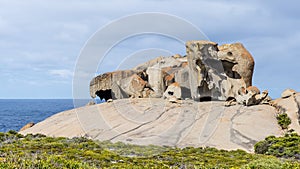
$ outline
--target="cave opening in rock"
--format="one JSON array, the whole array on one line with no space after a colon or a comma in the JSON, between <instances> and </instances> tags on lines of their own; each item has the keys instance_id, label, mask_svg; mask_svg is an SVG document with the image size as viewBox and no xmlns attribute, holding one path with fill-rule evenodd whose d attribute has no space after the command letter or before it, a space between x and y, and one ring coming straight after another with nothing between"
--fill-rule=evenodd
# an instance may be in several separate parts
<instances>
[{"instance_id":1,"label":"cave opening in rock","mask_svg":"<svg viewBox=\"0 0 300 169\"><path fill-rule=\"evenodd\" d=\"M137 73L137 75L143 79L144 81L148 81L148 74L144 71L142 72Z\"/></svg>"},{"instance_id":2,"label":"cave opening in rock","mask_svg":"<svg viewBox=\"0 0 300 169\"><path fill-rule=\"evenodd\" d=\"M170 95L173 95L175 93L171 91L168 91L169 96Z\"/></svg>"},{"instance_id":3,"label":"cave opening in rock","mask_svg":"<svg viewBox=\"0 0 300 169\"><path fill-rule=\"evenodd\" d=\"M202 59L197 59L195 63L196 63L197 67L198 65L200 69L205 69L205 67L202 61L200 60Z\"/></svg>"},{"instance_id":4,"label":"cave opening in rock","mask_svg":"<svg viewBox=\"0 0 300 169\"><path fill-rule=\"evenodd\" d=\"M96 94L101 100L104 99L105 99L106 102L108 99L112 99L112 93L111 89L106 89L108 90L100 90L96 92Z\"/></svg>"},{"instance_id":5,"label":"cave opening in rock","mask_svg":"<svg viewBox=\"0 0 300 169\"><path fill-rule=\"evenodd\" d=\"M223 60L221 61L223 66L224 72L228 77L236 79L241 79L241 78L240 74L235 71L232 70L234 65L236 64L225 60Z\"/></svg>"},{"instance_id":6,"label":"cave opening in rock","mask_svg":"<svg viewBox=\"0 0 300 169\"><path fill-rule=\"evenodd\" d=\"M200 102L206 102L214 100L211 98L213 97L208 96L203 96L205 97L200 97Z\"/></svg>"},{"instance_id":7,"label":"cave opening in rock","mask_svg":"<svg viewBox=\"0 0 300 169\"><path fill-rule=\"evenodd\" d=\"M233 101L237 100L233 97L229 97L225 100L228 101L232 101L235 100Z\"/></svg>"}]
</instances>

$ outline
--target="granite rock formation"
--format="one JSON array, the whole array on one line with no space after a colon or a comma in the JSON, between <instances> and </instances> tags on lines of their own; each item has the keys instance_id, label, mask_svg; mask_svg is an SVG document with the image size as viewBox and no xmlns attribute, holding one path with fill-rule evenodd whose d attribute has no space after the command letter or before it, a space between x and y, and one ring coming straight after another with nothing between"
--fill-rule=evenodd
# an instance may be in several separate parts
<instances>
[{"instance_id":1,"label":"granite rock formation","mask_svg":"<svg viewBox=\"0 0 300 169\"><path fill-rule=\"evenodd\" d=\"M31 127L30 125L20 131L21 134L40 133L50 136L78 137L82 136L96 140L109 140L113 142L122 142L141 145L147 145L151 144L183 147L196 146L207 146L230 150L241 149L252 152L254 144L270 135L281 136L292 130L300 134L300 94L291 89L285 90L278 99L272 100L268 95L268 91L261 92L258 88L252 85L252 78L254 67L254 59L241 43L220 45L209 41L188 41L186 45L186 56L175 55L170 57L158 57L137 66L131 70L108 72L93 78L90 84L90 94L92 98L99 97L108 102L94 105L92 101L88 106L58 113ZM285 112L291 121L286 130L278 124L277 116Z\"/></svg>"},{"instance_id":2,"label":"granite rock formation","mask_svg":"<svg viewBox=\"0 0 300 169\"><path fill-rule=\"evenodd\" d=\"M224 107L223 102L218 101L204 102L198 102L191 100L180 100L180 103L173 102L160 98L129 98L127 99L121 99L96 105L88 106L62 112L54 115L28 129L21 132L21 134L38 133L44 134L48 136L62 137L78 137L83 136L95 140L109 140L113 142L122 142L140 145L150 145L148 144L182 147L188 147L192 146L197 147L207 146L221 149L232 150L241 149L252 152L254 144L259 141L270 135L281 136L283 132L277 123L276 116L276 109L268 105L247 106L239 105L228 107Z\"/></svg>"},{"instance_id":3,"label":"granite rock formation","mask_svg":"<svg viewBox=\"0 0 300 169\"><path fill-rule=\"evenodd\" d=\"M254 60L250 53L245 48L242 44L238 43L221 45L208 41L188 41L186 44L186 56L175 55L170 57L158 57L140 65L130 70L118 71L106 73L93 78L90 84L90 94L92 98L99 97L106 100L111 99L138 98L168 98L184 99L189 98L198 101L203 101L218 100L227 101L226 106L241 104L249 106L259 104L266 101L268 91L261 92L254 86L252 86L252 78L254 67Z\"/></svg>"},{"instance_id":4,"label":"granite rock formation","mask_svg":"<svg viewBox=\"0 0 300 169\"><path fill-rule=\"evenodd\" d=\"M271 101L270 104L271 106L275 107L279 115L281 113L286 113L291 120L291 124L290 124L288 129L291 129L300 134L300 93L298 93L294 90L290 89L286 89L288 90L283 91L281 95L282 97Z\"/></svg>"},{"instance_id":5,"label":"granite rock formation","mask_svg":"<svg viewBox=\"0 0 300 169\"><path fill-rule=\"evenodd\" d=\"M19 130L20 132L30 128L34 126L36 124L34 122L30 122L28 123Z\"/></svg>"}]
</instances>

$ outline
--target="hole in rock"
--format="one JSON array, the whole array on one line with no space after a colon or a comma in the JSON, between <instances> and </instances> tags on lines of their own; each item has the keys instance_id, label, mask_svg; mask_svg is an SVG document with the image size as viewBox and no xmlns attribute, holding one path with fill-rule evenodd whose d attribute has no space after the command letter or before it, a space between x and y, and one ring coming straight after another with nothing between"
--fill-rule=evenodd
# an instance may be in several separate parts
<instances>
[{"instance_id":1,"label":"hole in rock","mask_svg":"<svg viewBox=\"0 0 300 169\"><path fill-rule=\"evenodd\" d=\"M228 57L229 56L232 56L233 55L232 52L227 52Z\"/></svg>"},{"instance_id":2,"label":"hole in rock","mask_svg":"<svg viewBox=\"0 0 300 169\"><path fill-rule=\"evenodd\" d=\"M203 102L212 101L212 97L208 96L204 96L206 97L201 97L200 100L200 102Z\"/></svg>"},{"instance_id":3,"label":"hole in rock","mask_svg":"<svg viewBox=\"0 0 300 169\"><path fill-rule=\"evenodd\" d=\"M224 69L224 72L228 77L236 79L241 79L241 78L240 74L235 71L232 70L232 69L235 64L236 63L234 63L227 61L223 60L221 61Z\"/></svg>"},{"instance_id":4,"label":"hole in rock","mask_svg":"<svg viewBox=\"0 0 300 169\"><path fill-rule=\"evenodd\" d=\"M171 91L168 91L169 96L170 95L173 95L175 93Z\"/></svg>"},{"instance_id":5,"label":"hole in rock","mask_svg":"<svg viewBox=\"0 0 300 169\"><path fill-rule=\"evenodd\" d=\"M107 101L108 99L112 99L112 95L111 91L112 93L111 89L107 89L109 90L100 90L96 92L96 94L101 100L104 99Z\"/></svg>"},{"instance_id":6,"label":"hole in rock","mask_svg":"<svg viewBox=\"0 0 300 169\"><path fill-rule=\"evenodd\" d=\"M148 74L145 72L139 72L137 75L143 79L144 81L148 81Z\"/></svg>"},{"instance_id":7,"label":"hole in rock","mask_svg":"<svg viewBox=\"0 0 300 169\"><path fill-rule=\"evenodd\" d=\"M225 100L227 101L236 100L234 97L229 97Z\"/></svg>"},{"instance_id":8,"label":"hole in rock","mask_svg":"<svg viewBox=\"0 0 300 169\"><path fill-rule=\"evenodd\" d=\"M202 63L201 59L197 59L196 61L196 65L197 65L202 69L204 66L203 61Z\"/></svg>"}]
</instances>

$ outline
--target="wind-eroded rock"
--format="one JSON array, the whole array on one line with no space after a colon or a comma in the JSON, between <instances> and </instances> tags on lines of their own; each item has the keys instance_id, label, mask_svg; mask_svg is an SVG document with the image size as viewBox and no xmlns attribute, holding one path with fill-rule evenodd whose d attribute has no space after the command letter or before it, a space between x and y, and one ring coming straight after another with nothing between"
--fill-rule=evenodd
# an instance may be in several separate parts
<instances>
[{"instance_id":1,"label":"wind-eroded rock","mask_svg":"<svg viewBox=\"0 0 300 169\"><path fill-rule=\"evenodd\" d=\"M219 46L218 47L218 59L222 61L222 63L224 66L224 70L231 70L227 72L226 73L229 77L236 78L242 78L246 84L246 87L252 86L252 79L254 68L254 60L252 56L241 43L236 43L232 44L226 44Z\"/></svg>"},{"instance_id":2,"label":"wind-eroded rock","mask_svg":"<svg viewBox=\"0 0 300 169\"><path fill-rule=\"evenodd\" d=\"M254 59L241 43L219 45L209 41L188 41L186 45L186 56L175 55L170 57L159 57L139 65L131 70L117 71L103 74L93 78L90 84L90 94L92 98L99 97L108 101L98 105L92 105L75 109L57 114L39 123L32 127L20 132L21 134L40 133L50 136L57 136L74 137L83 136L97 140L109 140L115 142L119 141L141 145L155 144L181 147L194 146L207 146L230 150L241 149L252 152L254 144L270 135L279 136L285 133L277 123L276 116L281 113L287 113L292 122L289 127L300 134L300 94L290 89L282 93L282 98L271 101L267 91L260 92L258 88L252 85L252 78L254 67Z\"/></svg>"},{"instance_id":3,"label":"wind-eroded rock","mask_svg":"<svg viewBox=\"0 0 300 169\"><path fill-rule=\"evenodd\" d=\"M238 43L231 44L227 44L219 46L216 43L208 41L188 41L186 44L186 56L175 55L171 57L159 57L151 60L139 65L131 70L118 71L104 74L98 76L93 79L90 84L90 94L94 99L97 95L102 99L121 99L130 97L141 98L159 98L163 97L167 98L174 97L177 99L183 99L190 98L196 101L220 100L227 101L227 106L233 105L237 103L249 106L259 104L267 97L268 93L266 90L262 94L259 92L253 92L249 89L255 88L252 84L252 78L254 67L254 60L250 53L245 48L242 44ZM175 91L174 84L178 85ZM244 89L245 92L240 92Z\"/></svg>"}]
</instances>

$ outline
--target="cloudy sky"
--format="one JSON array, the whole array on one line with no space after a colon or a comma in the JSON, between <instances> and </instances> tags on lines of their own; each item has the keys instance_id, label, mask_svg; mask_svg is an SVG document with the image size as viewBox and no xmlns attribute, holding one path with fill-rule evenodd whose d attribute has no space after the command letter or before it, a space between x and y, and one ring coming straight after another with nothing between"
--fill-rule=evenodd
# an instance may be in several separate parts
<instances>
[{"instance_id":1,"label":"cloudy sky","mask_svg":"<svg viewBox=\"0 0 300 169\"><path fill-rule=\"evenodd\" d=\"M166 0L162 1L154 0L105 1L87 0L83 1L75 0L70 1L48 0L0 0L0 49L1 53L0 60L0 98L72 98L72 83L76 62L81 50L90 37L106 25L121 17L144 12L161 12L177 16L191 22L203 32L210 40L221 44L225 43L242 42L253 56L256 62L254 77L254 84L261 89L268 89L271 97L278 97L285 88L292 88L300 92L300 76L298 68L300 58L300 17L299 2L295 0L267 0L263 1L255 0L248 1L228 0ZM144 35L133 37L117 45L106 57L107 63L106 67L100 67L96 72L114 71L118 67L108 64L121 60L117 57L126 56L143 49L154 48L164 49L172 53L184 54L185 50L182 44L161 36L153 35ZM126 26L118 28L125 30ZM170 26L171 30L176 28Z\"/></svg>"}]
</instances>

